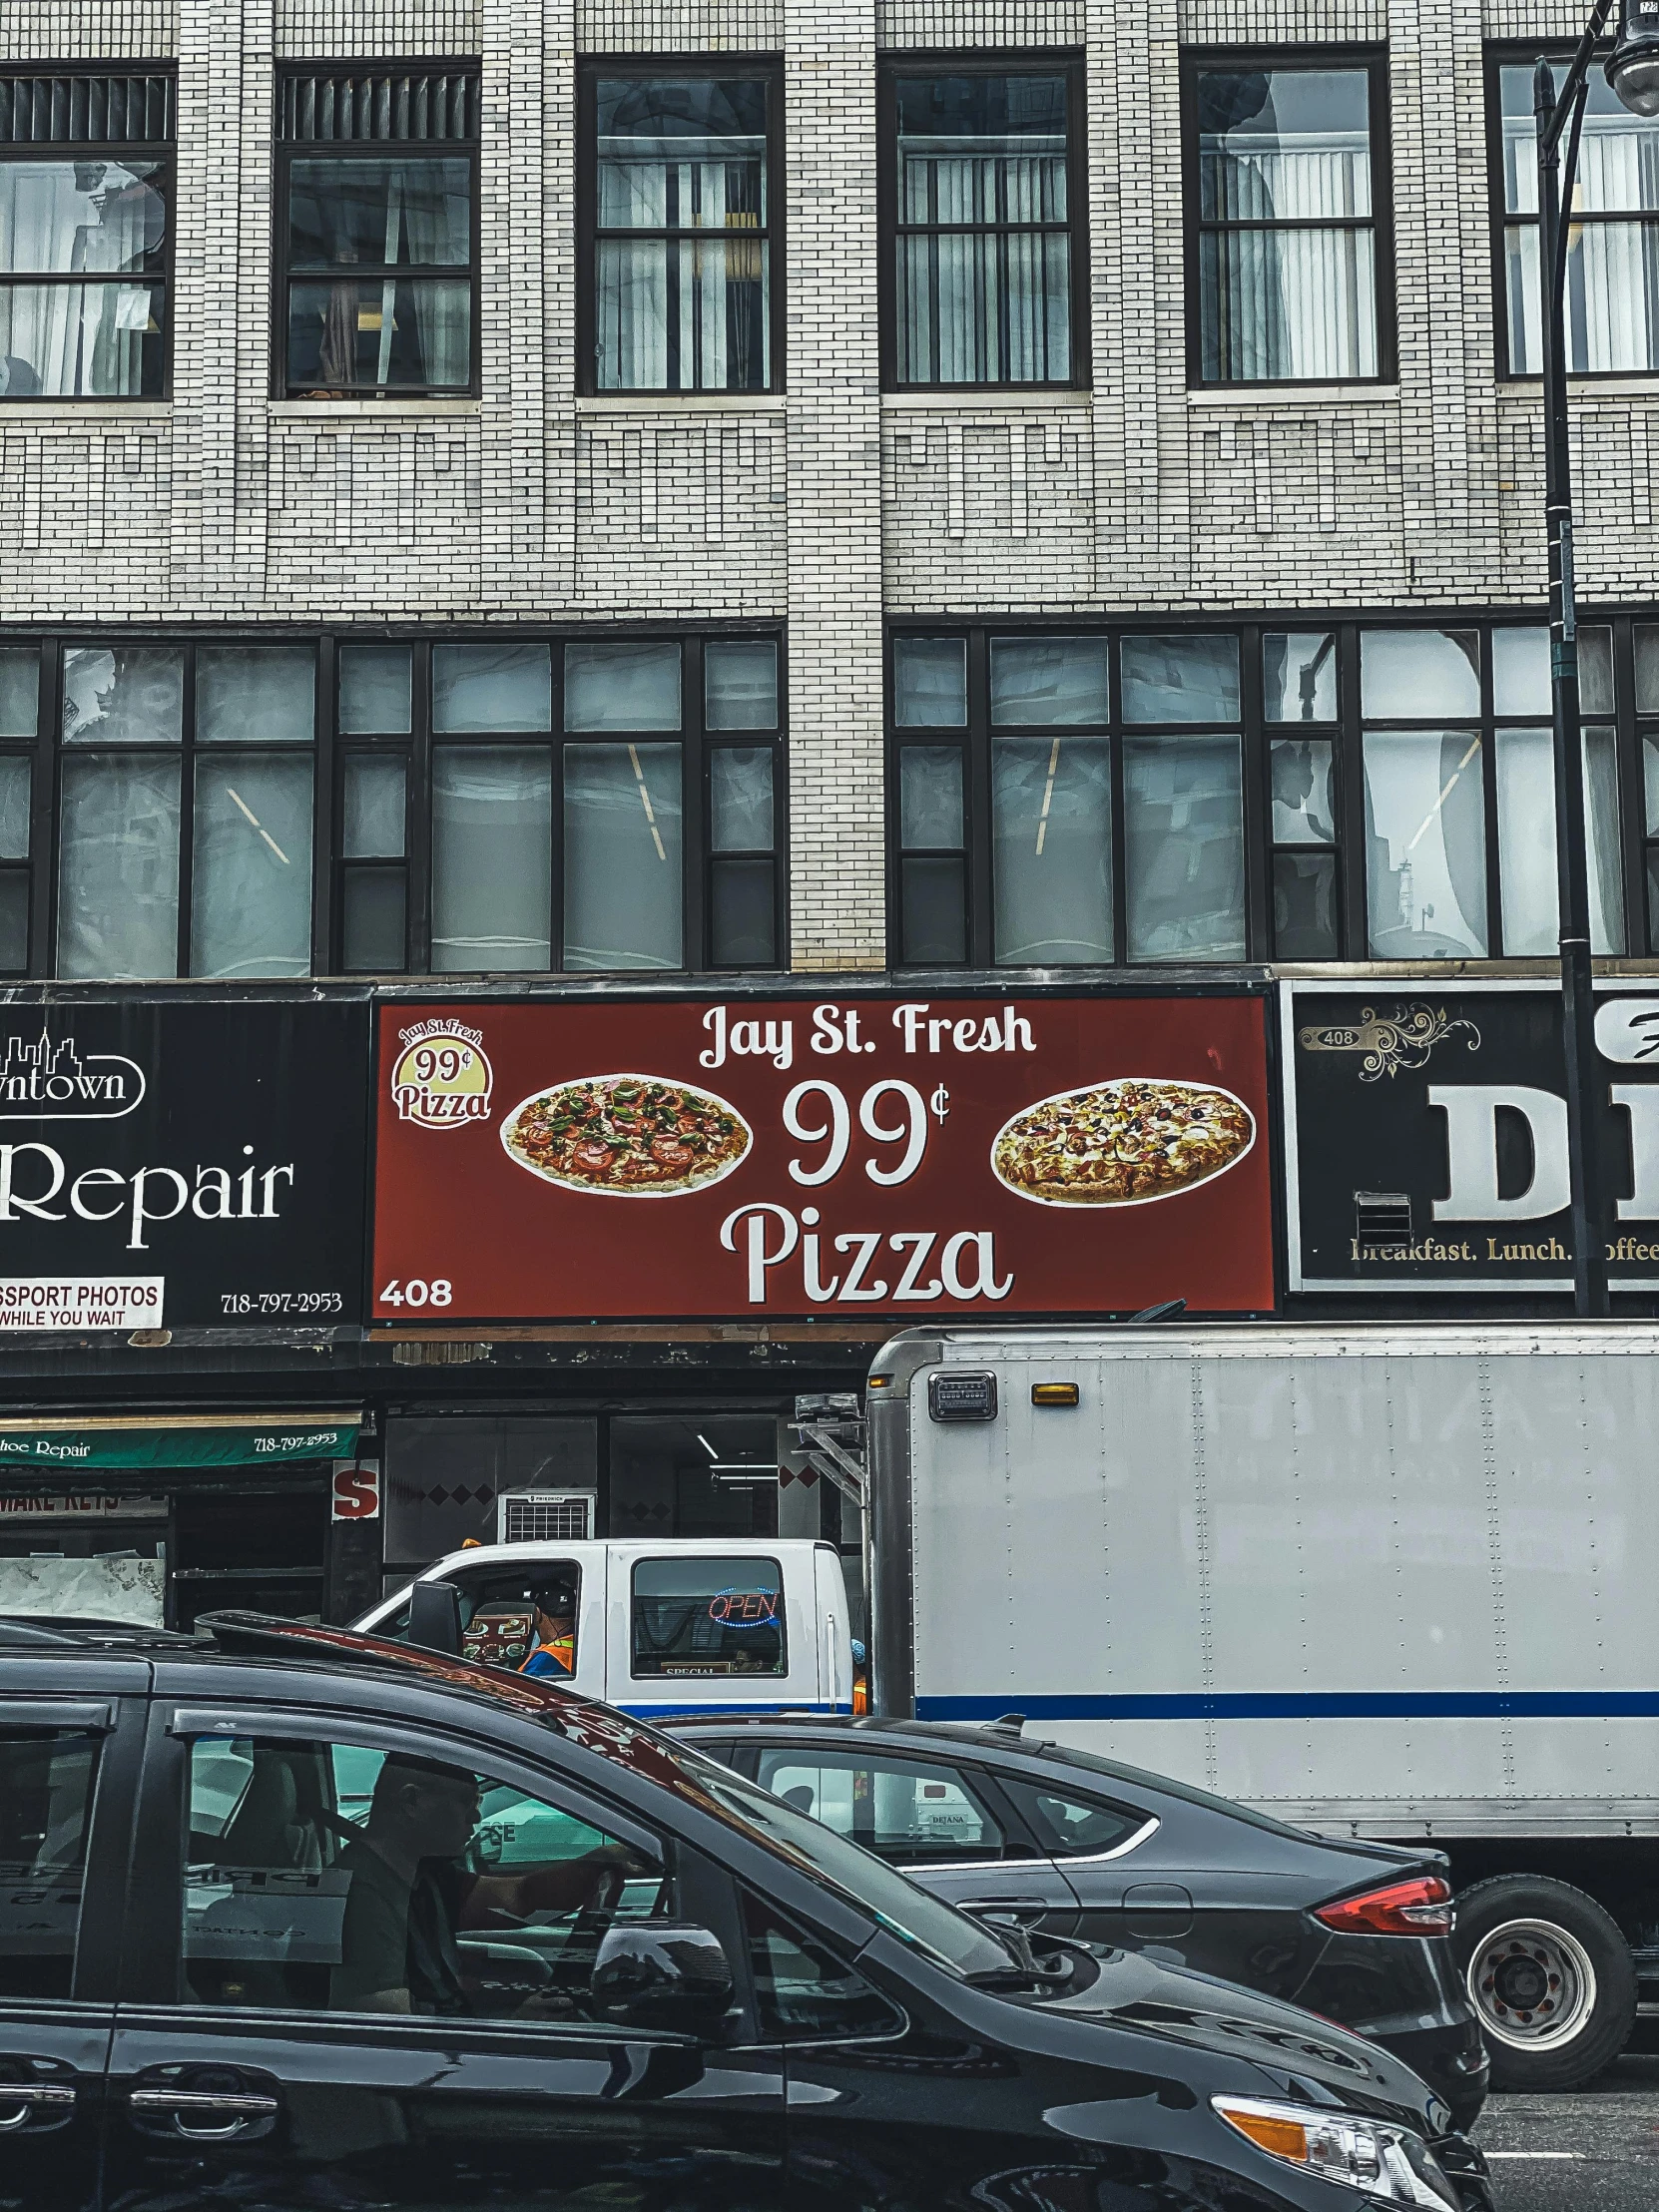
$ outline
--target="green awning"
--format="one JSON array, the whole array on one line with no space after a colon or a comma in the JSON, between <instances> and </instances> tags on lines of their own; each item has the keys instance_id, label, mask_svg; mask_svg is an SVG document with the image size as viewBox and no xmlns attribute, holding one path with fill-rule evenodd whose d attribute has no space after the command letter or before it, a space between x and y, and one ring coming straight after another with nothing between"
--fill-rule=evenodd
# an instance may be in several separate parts
<instances>
[{"instance_id":1,"label":"green awning","mask_svg":"<svg viewBox=\"0 0 1659 2212\"><path fill-rule=\"evenodd\" d=\"M355 1452L361 1414L143 1417L76 1422L0 1420L0 1469L25 1466L39 1473L96 1468L185 1468L216 1465L277 1465L299 1460L351 1458Z\"/></svg>"}]
</instances>

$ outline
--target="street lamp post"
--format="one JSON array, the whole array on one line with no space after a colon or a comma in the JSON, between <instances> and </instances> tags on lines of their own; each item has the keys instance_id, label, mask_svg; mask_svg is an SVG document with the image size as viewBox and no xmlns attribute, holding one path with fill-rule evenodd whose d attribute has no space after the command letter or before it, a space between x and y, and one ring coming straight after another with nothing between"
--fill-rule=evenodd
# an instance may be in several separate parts
<instances>
[{"instance_id":1,"label":"street lamp post","mask_svg":"<svg viewBox=\"0 0 1659 2212\"><path fill-rule=\"evenodd\" d=\"M1591 62L1613 0L1597 0L1558 96L1551 64L1540 58L1534 80L1539 212L1541 358L1545 430L1546 510L1560 960L1566 1071L1575 1311L1579 1318L1606 1317L1610 1307L1599 1163L1599 1114L1573 555L1573 526L1565 319L1566 216L1570 213ZM1606 77L1622 104L1639 115L1659 113L1659 0L1625 0L1620 32Z\"/></svg>"}]
</instances>

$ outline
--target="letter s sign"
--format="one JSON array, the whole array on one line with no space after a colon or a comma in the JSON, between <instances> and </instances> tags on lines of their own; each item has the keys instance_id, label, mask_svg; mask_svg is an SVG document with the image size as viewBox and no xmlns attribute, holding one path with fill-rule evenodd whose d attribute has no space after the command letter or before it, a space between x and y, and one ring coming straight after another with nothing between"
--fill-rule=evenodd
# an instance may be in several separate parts
<instances>
[{"instance_id":1,"label":"letter s sign","mask_svg":"<svg viewBox=\"0 0 1659 2212\"><path fill-rule=\"evenodd\" d=\"M380 1470L376 1463L351 1465L339 1465L334 1468L331 1490L331 1518L336 1522L380 1517Z\"/></svg>"}]
</instances>

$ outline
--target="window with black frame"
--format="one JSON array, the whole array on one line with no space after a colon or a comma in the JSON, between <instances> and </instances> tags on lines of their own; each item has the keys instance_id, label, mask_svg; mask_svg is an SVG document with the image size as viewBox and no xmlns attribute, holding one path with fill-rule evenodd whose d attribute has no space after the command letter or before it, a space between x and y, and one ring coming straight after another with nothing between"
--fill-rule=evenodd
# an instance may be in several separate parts
<instances>
[{"instance_id":1,"label":"window with black frame","mask_svg":"<svg viewBox=\"0 0 1659 2212\"><path fill-rule=\"evenodd\" d=\"M1639 816L1642 859L1641 876L1644 893L1649 947L1659 947L1659 625L1638 624L1633 628L1634 706L1637 722L1642 800Z\"/></svg>"},{"instance_id":2,"label":"window with black frame","mask_svg":"<svg viewBox=\"0 0 1659 2212\"><path fill-rule=\"evenodd\" d=\"M893 636L889 788L892 955L899 965L1045 968L1279 960L1552 957L1557 945L1555 816L1547 629L1541 625L1469 619L1454 626L1251 623L1232 631L920 632ZM1659 621L1583 622L1579 626L1592 944L1599 955L1659 943ZM1615 686L1614 666L1634 668L1634 683Z\"/></svg>"},{"instance_id":3,"label":"window with black frame","mask_svg":"<svg viewBox=\"0 0 1659 2212\"><path fill-rule=\"evenodd\" d=\"M1427 958L1554 954L1557 942L1554 786L1547 629L1504 626L1490 631L1484 658L1478 629L1389 628L1360 633L1368 947L1374 958ZM1587 719L1584 761L1593 949L1602 954L1625 949L1616 738L1611 725ZM1579 634L1582 703L1586 719L1613 713L1611 633L1587 626ZM1489 856L1489 825L1495 823L1497 851Z\"/></svg>"},{"instance_id":4,"label":"window with black frame","mask_svg":"<svg viewBox=\"0 0 1659 2212\"><path fill-rule=\"evenodd\" d=\"M86 69L0 70L0 400L72 398L126 399L161 398L167 389L175 87L171 71L144 67L115 71L96 65Z\"/></svg>"},{"instance_id":5,"label":"window with black frame","mask_svg":"<svg viewBox=\"0 0 1659 2212\"><path fill-rule=\"evenodd\" d=\"M956 66L894 69L886 76L886 198L890 212L892 304L888 377L899 386L1069 384L1078 380L1076 326L1082 258L1073 241L1078 212L1072 164L1081 80L1071 67Z\"/></svg>"},{"instance_id":6,"label":"window with black frame","mask_svg":"<svg viewBox=\"0 0 1659 2212\"><path fill-rule=\"evenodd\" d=\"M1599 67L1591 67L1567 246L1565 304L1568 370L1575 375L1648 374L1659 367L1659 119L1635 116L1616 100ZM1488 71L1488 97L1495 139L1494 226L1499 278L1500 370L1515 377L1541 375L1536 145L1532 82L1537 55L1494 55ZM1565 56L1554 65L1557 85L1564 79Z\"/></svg>"},{"instance_id":7,"label":"window with black frame","mask_svg":"<svg viewBox=\"0 0 1659 2212\"><path fill-rule=\"evenodd\" d=\"M1381 59L1288 61L1276 55L1271 62L1233 59L1191 62L1189 188L1196 325L1191 334L1193 378L1200 383L1369 380L1391 373L1388 335L1384 65Z\"/></svg>"},{"instance_id":8,"label":"window with black frame","mask_svg":"<svg viewBox=\"0 0 1659 2212\"><path fill-rule=\"evenodd\" d=\"M41 656L37 646L0 646L0 973L12 975L27 973L30 965L32 882L31 858L35 753L39 735Z\"/></svg>"},{"instance_id":9,"label":"window with black frame","mask_svg":"<svg viewBox=\"0 0 1659 2212\"><path fill-rule=\"evenodd\" d=\"M57 787L56 973L66 977L140 981L183 974L224 978L303 975L310 972L316 654L313 644L134 645L96 641L67 643L62 652Z\"/></svg>"},{"instance_id":10,"label":"window with black frame","mask_svg":"<svg viewBox=\"0 0 1659 2212\"><path fill-rule=\"evenodd\" d=\"M276 235L280 269L276 390L289 396L310 398L466 392L474 387L477 262L478 81L474 67L456 64L410 67L379 64L348 71L294 70L280 79Z\"/></svg>"},{"instance_id":11,"label":"window with black frame","mask_svg":"<svg viewBox=\"0 0 1659 2212\"><path fill-rule=\"evenodd\" d=\"M1341 949L1341 881L1338 798L1338 665L1336 633L1328 631L1266 632L1262 638L1263 721L1267 725L1273 949L1282 960L1312 960L1338 957Z\"/></svg>"},{"instance_id":12,"label":"window with black frame","mask_svg":"<svg viewBox=\"0 0 1659 2212\"><path fill-rule=\"evenodd\" d=\"M1212 962L1246 957L1239 641L1235 635L1171 634L987 637L984 685L969 682L969 644L962 638L902 636L893 641L894 798L898 957L906 964L1092 965L1174 960ZM972 824L989 824L977 871Z\"/></svg>"},{"instance_id":13,"label":"window with black frame","mask_svg":"<svg viewBox=\"0 0 1659 2212\"><path fill-rule=\"evenodd\" d=\"M618 972L775 966L780 947L780 641L766 637L529 639L340 643L336 655L341 794L334 901L345 972ZM415 882L424 861L425 925Z\"/></svg>"},{"instance_id":14,"label":"window with black frame","mask_svg":"<svg viewBox=\"0 0 1659 2212\"><path fill-rule=\"evenodd\" d=\"M723 64L705 69L627 70L611 63L588 70L583 79L583 129L589 214L585 226L588 388L597 391L768 391L776 382L777 302L773 262L777 201L772 120L778 102L774 71Z\"/></svg>"}]
</instances>

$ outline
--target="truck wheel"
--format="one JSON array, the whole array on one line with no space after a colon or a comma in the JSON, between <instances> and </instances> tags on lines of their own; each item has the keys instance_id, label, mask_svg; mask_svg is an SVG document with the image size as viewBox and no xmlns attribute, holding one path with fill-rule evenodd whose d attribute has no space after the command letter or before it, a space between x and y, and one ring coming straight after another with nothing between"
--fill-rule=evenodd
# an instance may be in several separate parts
<instances>
[{"instance_id":1,"label":"truck wheel","mask_svg":"<svg viewBox=\"0 0 1659 2212\"><path fill-rule=\"evenodd\" d=\"M1634 1964L1617 1923L1593 1899L1569 1885L1542 1877L1504 1876L1477 1884L1457 1896L1454 1946L1491 2060L1492 2086L1509 2090L1569 2090L1602 2071L1624 2049L1633 2025L1637 1997Z\"/></svg>"}]
</instances>

